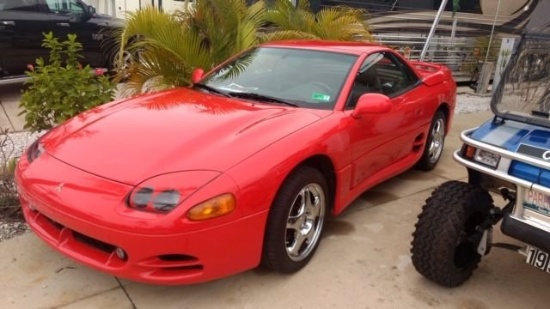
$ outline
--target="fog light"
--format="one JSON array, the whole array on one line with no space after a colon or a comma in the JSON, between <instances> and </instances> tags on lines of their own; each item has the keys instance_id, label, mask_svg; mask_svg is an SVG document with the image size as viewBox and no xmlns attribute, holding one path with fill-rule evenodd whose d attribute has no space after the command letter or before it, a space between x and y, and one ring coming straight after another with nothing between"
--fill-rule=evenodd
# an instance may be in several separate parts
<instances>
[{"instance_id":1,"label":"fog light","mask_svg":"<svg viewBox=\"0 0 550 309\"><path fill-rule=\"evenodd\" d=\"M121 248L116 248L115 252L118 258L122 260L127 260L127 255L125 251Z\"/></svg>"}]
</instances>

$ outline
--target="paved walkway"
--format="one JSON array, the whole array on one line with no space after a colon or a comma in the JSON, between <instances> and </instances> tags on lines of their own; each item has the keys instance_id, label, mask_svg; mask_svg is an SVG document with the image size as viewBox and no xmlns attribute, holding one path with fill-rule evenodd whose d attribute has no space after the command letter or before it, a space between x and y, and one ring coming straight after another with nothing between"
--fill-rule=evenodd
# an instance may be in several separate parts
<instances>
[{"instance_id":1,"label":"paved walkway","mask_svg":"<svg viewBox=\"0 0 550 309\"><path fill-rule=\"evenodd\" d=\"M466 170L451 160L451 153L460 147L459 131L475 126L492 116L489 112L476 114L460 115L455 118L453 129L447 140L444 156L436 169L430 173L409 171L367 192L339 217L329 223L322 243L311 263L296 275L284 275L254 270L206 284L174 287L160 287L120 280L77 264L51 249L31 233L0 243L0 308L255 308L476 308L545 308L549 300L547 295L548 275L525 264L524 257L513 252L495 248L483 261L471 281L455 289L442 288L426 280L414 271L409 255L411 236L420 208L435 186L451 179L466 179ZM495 241L508 240L496 230Z\"/></svg>"}]
</instances>

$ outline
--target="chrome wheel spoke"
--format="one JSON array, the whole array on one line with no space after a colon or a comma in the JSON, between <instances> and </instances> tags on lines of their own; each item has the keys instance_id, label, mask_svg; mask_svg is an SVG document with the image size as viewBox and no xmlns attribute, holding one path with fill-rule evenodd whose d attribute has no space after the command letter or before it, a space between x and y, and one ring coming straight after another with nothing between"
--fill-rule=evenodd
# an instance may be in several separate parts
<instances>
[{"instance_id":1,"label":"chrome wheel spoke","mask_svg":"<svg viewBox=\"0 0 550 309\"><path fill-rule=\"evenodd\" d=\"M290 209L286 225L286 248L289 258L295 261L300 261L306 258L311 253L319 239L322 228L323 219L325 214L326 203L322 188L316 184L309 184L301 189L295 198L293 204Z\"/></svg>"},{"instance_id":2,"label":"chrome wheel spoke","mask_svg":"<svg viewBox=\"0 0 550 309\"><path fill-rule=\"evenodd\" d=\"M287 222L287 229L295 230L295 231L299 232L305 220L304 221L304 216L299 216L301 217L293 218L289 218L289 220Z\"/></svg>"},{"instance_id":3,"label":"chrome wheel spoke","mask_svg":"<svg viewBox=\"0 0 550 309\"><path fill-rule=\"evenodd\" d=\"M307 238L306 236L299 232L297 232L294 241L288 249L290 255L294 256L296 257L300 255L300 251L304 243L304 242Z\"/></svg>"},{"instance_id":4,"label":"chrome wheel spoke","mask_svg":"<svg viewBox=\"0 0 550 309\"><path fill-rule=\"evenodd\" d=\"M308 218L314 218L318 216L320 212L320 206L319 208L320 198L318 192L314 192L308 191L310 194L307 195L305 206L306 214Z\"/></svg>"},{"instance_id":5,"label":"chrome wheel spoke","mask_svg":"<svg viewBox=\"0 0 550 309\"><path fill-rule=\"evenodd\" d=\"M444 137L444 119L438 119L434 124L431 133L431 141L428 147L428 155L431 161L434 161L438 159L442 152Z\"/></svg>"}]
</instances>

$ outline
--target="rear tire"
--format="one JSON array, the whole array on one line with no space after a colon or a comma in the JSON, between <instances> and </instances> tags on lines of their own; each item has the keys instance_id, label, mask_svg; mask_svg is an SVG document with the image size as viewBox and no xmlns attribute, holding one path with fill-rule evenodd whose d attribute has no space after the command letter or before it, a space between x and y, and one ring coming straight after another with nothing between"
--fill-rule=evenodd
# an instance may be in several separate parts
<instances>
[{"instance_id":1,"label":"rear tire","mask_svg":"<svg viewBox=\"0 0 550 309\"><path fill-rule=\"evenodd\" d=\"M283 273L293 273L303 268L313 256L319 244L327 213L329 204L327 183L322 173L313 167L303 165L290 174L281 187L271 207L265 233L261 265L268 269Z\"/></svg>"},{"instance_id":2,"label":"rear tire","mask_svg":"<svg viewBox=\"0 0 550 309\"><path fill-rule=\"evenodd\" d=\"M413 264L417 271L427 278L443 286L450 287L458 286L469 279L481 260L477 250L483 231L476 228L489 216L490 210L493 206L492 196L481 188L467 183L456 181L449 181L436 188L423 207L414 231L411 251Z\"/></svg>"},{"instance_id":3,"label":"rear tire","mask_svg":"<svg viewBox=\"0 0 550 309\"><path fill-rule=\"evenodd\" d=\"M444 113L439 109L434 116L429 130L429 134L427 138L423 153L416 166L419 170L429 171L435 168L441 157L443 151L445 139L446 128L447 122Z\"/></svg>"}]
</instances>

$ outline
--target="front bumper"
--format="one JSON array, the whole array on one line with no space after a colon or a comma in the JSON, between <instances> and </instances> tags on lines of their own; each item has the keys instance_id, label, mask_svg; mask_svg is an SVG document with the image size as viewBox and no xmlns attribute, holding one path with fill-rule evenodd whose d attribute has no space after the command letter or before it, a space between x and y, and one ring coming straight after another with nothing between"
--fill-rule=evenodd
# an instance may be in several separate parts
<instances>
[{"instance_id":1,"label":"front bumper","mask_svg":"<svg viewBox=\"0 0 550 309\"><path fill-rule=\"evenodd\" d=\"M533 222L510 216L510 214L506 214L503 218L501 229L503 233L509 236L529 244L538 248L546 252L550 252L550 233L546 232L543 228L534 226Z\"/></svg>"},{"instance_id":2,"label":"front bumper","mask_svg":"<svg viewBox=\"0 0 550 309\"><path fill-rule=\"evenodd\" d=\"M53 158L44 155L29 167L27 162L22 162L15 173L24 215L31 229L50 246L71 258L88 266L119 277L142 282L165 285L178 284L189 284L209 281L241 272L256 267L260 260L267 211L245 216L236 216L230 221L227 217L220 221L213 220L209 223L187 224L184 231L175 223L170 224L169 215L143 214L142 218L132 217L119 209L127 211L123 199L132 187L80 171ZM126 256L121 258L116 249L123 250ZM47 175L47 179L39 178L35 175ZM77 183L66 179L78 179ZM82 187L82 183L93 187Z\"/></svg>"},{"instance_id":3,"label":"front bumper","mask_svg":"<svg viewBox=\"0 0 550 309\"><path fill-rule=\"evenodd\" d=\"M514 152L482 142L475 140L469 135L477 129L473 129L462 132L461 139L465 144L481 149L495 153L500 154L500 160L496 168L488 167L476 162L471 161L462 157L460 150L455 152L453 158L460 164L468 168L501 180L514 185L516 190L516 199L513 212L505 215L501 227L502 232L507 235L550 253L550 217L536 212L524 206L524 200L527 190L533 190L544 194L550 197L550 188L509 174L510 167L513 161L517 161L539 167L543 169L550 170L550 163L519 153Z\"/></svg>"}]
</instances>

